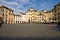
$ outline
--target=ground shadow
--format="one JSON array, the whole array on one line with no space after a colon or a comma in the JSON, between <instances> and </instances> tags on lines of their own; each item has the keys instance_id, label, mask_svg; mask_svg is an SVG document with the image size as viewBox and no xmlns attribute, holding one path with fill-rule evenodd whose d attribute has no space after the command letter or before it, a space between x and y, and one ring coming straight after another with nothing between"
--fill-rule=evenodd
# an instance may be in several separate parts
<instances>
[{"instance_id":1,"label":"ground shadow","mask_svg":"<svg viewBox=\"0 0 60 40\"><path fill-rule=\"evenodd\" d=\"M59 37L55 38L47 38L49 37L45 38L45 37L40 38L36 37L37 38L27 37L29 38L19 37L15 38L9 37L0 37L0 40L60 40L60 38Z\"/></svg>"},{"instance_id":2,"label":"ground shadow","mask_svg":"<svg viewBox=\"0 0 60 40\"><path fill-rule=\"evenodd\" d=\"M56 26L59 32L60 30L60 24L56 24L58 25Z\"/></svg>"}]
</instances>

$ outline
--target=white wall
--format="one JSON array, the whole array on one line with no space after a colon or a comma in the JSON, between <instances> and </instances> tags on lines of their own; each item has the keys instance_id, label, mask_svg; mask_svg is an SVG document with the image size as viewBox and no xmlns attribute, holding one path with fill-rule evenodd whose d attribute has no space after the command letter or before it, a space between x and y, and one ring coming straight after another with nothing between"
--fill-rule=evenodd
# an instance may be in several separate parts
<instances>
[{"instance_id":1,"label":"white wall","mask_svg":"<svg viewBox=\"0 0 60 40\"><path fill-rule=\"evenodd\" d=\"M14 16L14 19L15 23L20 23L21 17L22 16Z\"/></svg>"},{"instance_id":2,"label":"white wall","mask_svg":"<svg viewBox=\"0 0 60 40\"><path fill-rule=\"evenodd\" d=\"M26 15L22 15L21 20L19 21L24 22L28 22L28 20Z\"/></svg>"}]
</instances>

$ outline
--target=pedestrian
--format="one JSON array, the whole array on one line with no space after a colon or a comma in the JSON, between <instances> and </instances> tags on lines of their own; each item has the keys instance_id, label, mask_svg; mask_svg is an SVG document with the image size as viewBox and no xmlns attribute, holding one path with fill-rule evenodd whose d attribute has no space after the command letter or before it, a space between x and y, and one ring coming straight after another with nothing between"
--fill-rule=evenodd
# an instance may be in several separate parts
<instances>
[{"instance_id":1,"label":"pedestrian","mask_svg":"<svg viewBox=\"0 0 60 40\"><path fill-rule=\"evenodd\" d=\"M3 20L0 20L0 28L2 26Z\"/></svg>"}]
</instances>

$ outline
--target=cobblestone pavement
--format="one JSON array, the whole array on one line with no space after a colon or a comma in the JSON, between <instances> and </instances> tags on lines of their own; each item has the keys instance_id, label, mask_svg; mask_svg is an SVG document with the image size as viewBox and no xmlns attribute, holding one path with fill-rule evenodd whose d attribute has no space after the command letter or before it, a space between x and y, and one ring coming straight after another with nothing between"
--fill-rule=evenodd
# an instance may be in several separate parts
<instances>
[{"instance_id":1,"label":"cobblestone pavement","mask_svg":"<svg viewBox=\"0 0 60 40\"><path fill-rule=\"evenodd\" d=\"M36 24L30 23L32 24L3 24L3 25L0 29L0 37L60 37L60 30L59 32L56 24Z\"/></svg>"}]
</instances>

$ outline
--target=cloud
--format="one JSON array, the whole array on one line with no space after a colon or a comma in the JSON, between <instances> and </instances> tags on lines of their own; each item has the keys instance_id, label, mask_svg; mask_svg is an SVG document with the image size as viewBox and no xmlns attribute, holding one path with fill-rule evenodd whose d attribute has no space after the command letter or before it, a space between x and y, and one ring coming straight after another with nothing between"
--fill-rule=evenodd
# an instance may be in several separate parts
<instances>
[{"instance_id":1,"label":"cloud","mask_svg":"<svg viewBox=\"0 0 60 40\"><path fill-rule=\"evenodd\" d=\"M50 5L46 5L48 4L46 3L41 4L42 8L39 10L43 10L48 8L51 4L52 3L48 3Z\"/></svg>"},{"instance_id":2,"label":"cloud","mask_svg":"<svg viewBox=\"0 0 60 40\"><path fill-rule=\"evenodd\" d=\"M24 4L30 3L28 4L32 3L28 0L13 0Z\"/></svg>"},{"instance_id":3,"label":"cloud","mask_svg":"<svg viewBox=\"0 0 60 40\"><path fill-rule=\"evenodd\" d=\"M14 11L14 14L19 14L20 12L24 12L23 11L18 9L14 9L15 13Z\"/></svg>"},{"instance_id":4,"label":"cloud","mask_svg":"<svg viewBox=\"0 0 60 40\"><path fill-rule=\"evenodd\" d=\"M42 3L41 5L42 7L47 5L45 4L47 3Z\"/></svg>"},{"instance_id":5,"label":"cloud","mask_svg":"<svg viewBox=\"0 0 60 40\"><path fill-rule=\"evenodd\" d=\"M34 2L35 2L35 0L31 0Z\"/></svg>"},{"instance_id":6,"label":"cloud","mask_svg":"<svg viewBox=\"0 0 60 40\"><path fill-rule=\"evenodd\" d=\"M24 7L22 6L18 6L17 9L22 8Z\"/></svg>"},{"instance_id":7,"label":"cloud","mask_svg":"<svg viewBox=\"0 0 60 40\"><path fill-rule=\"evenodd\" d=\"M1 2L2 4L13 5L19 5L17 2L13 1L9 2L9 1L2 0Z\"/></svg>"},{"instance_id":8,"label":"cloud","mask_svg":"<svg viewBox=\"0 0 60 40\"><path fill-rule=\"evenodd\" d=\"M29 3L29 0L20 0L20 2L27 3Z\"/></svg>"},{"instance_id":9,"label":"cloud","mask_svg":"<svg viewBox=\"0 0 60 40\"><path fill-rule=\"evenodd\" d=\"M30 2L30 0L0 0L0 3L9 8L13 9L15 14L16 11L16 13L21 12L25 12L26 11L26 7L25 9L24 5L31 4L30 7L35 7L35 5L31 5L34 3ZM31 0L34 2L36 0Z\"/></svg>"},{"instance_id":10,"label":"cloud","mask_svg":"<svg viewBox=\"0 0 60 40\"><path fill-rule=\"evenodd\" d=\"M22 11L18 9L20 8L24 8L23 7L22 3L21 6L19 2L18 4L18 2L14 0L12 1L4 0L0 0L1 4L5 6L14 10L14 12L16 11L20 12L18 11Z\"/></svg>"}]
</instances>

